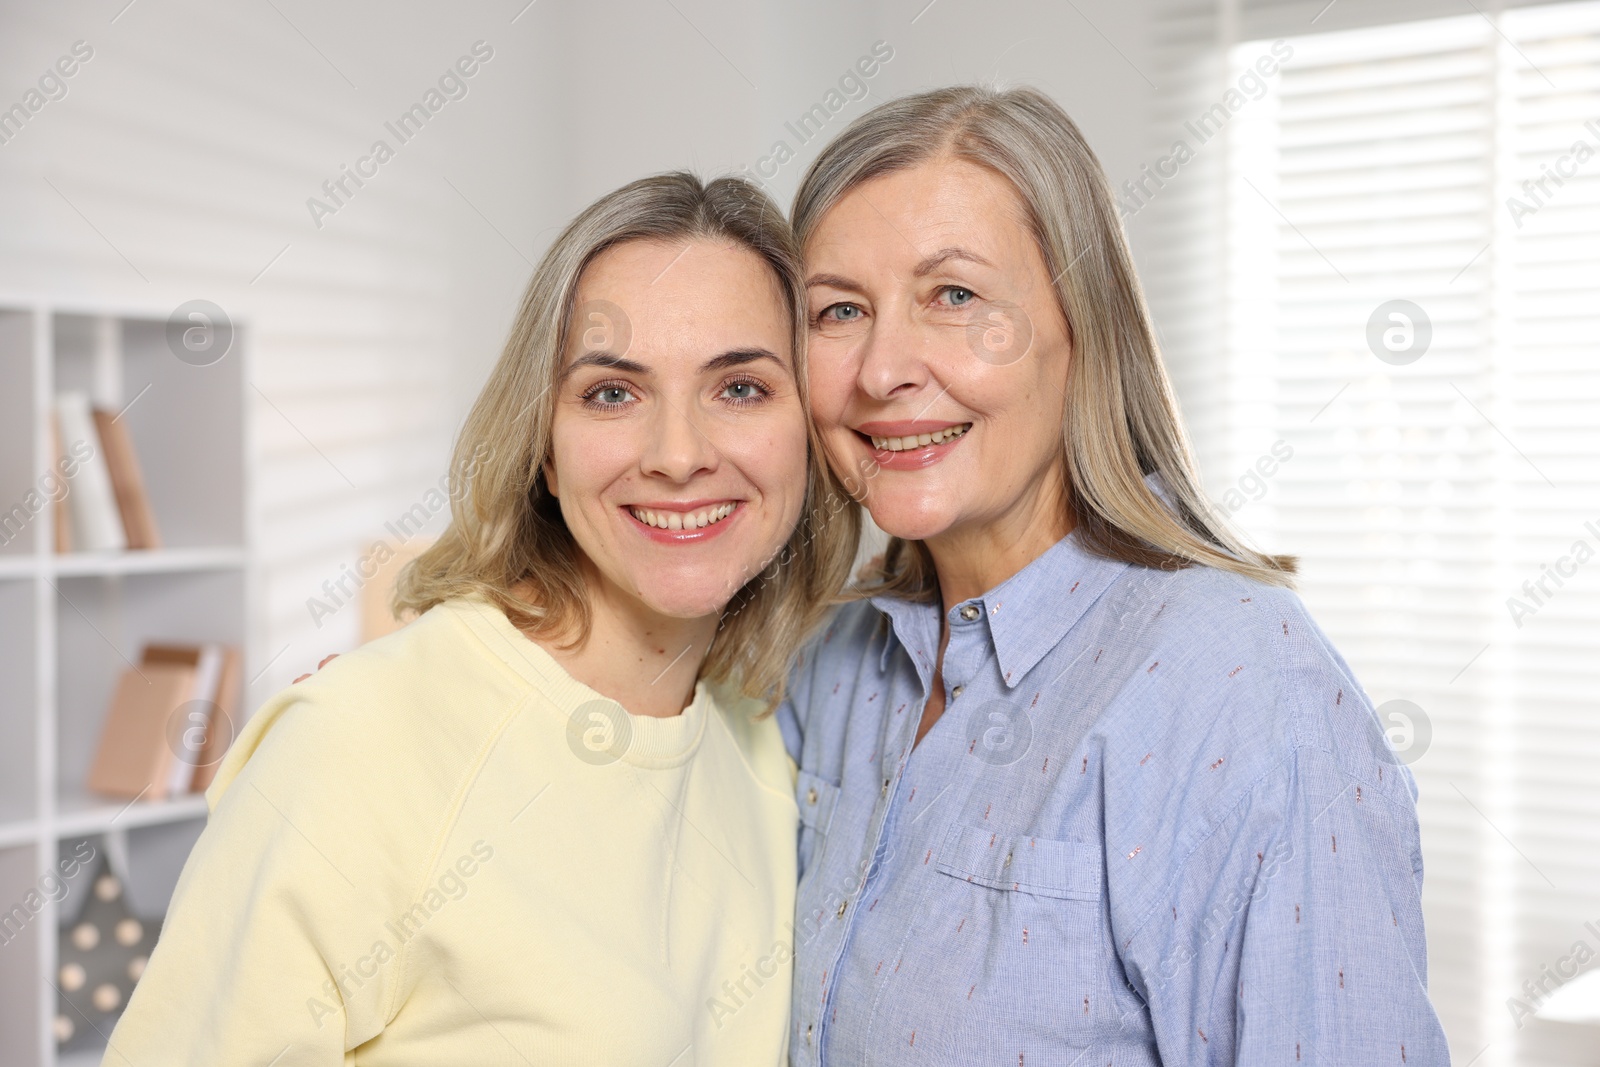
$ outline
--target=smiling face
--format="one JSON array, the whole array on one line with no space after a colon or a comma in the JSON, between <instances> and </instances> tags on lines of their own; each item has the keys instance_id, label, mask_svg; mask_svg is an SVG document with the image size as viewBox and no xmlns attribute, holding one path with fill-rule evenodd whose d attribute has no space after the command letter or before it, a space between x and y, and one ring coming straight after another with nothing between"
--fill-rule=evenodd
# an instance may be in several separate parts
<instances>
[{"instance_id":1,"label":"smiling face","mask_svg":"<svg viewBox=\"0 0 1600 1067\"><path fill-rule=\"evenodd\" d=\"M581 564L594 595L654 614L686 619L714 615L791 537L804 503L807 468L807 428L794 374L790 315L772 270L756 252L721 241L662 242L635 240L609 248L589 263L579 282L570 334L563 356L544 478L583 557Z\"/></svg>"},{"instance_id":2,"label":"smiling face","mask_svg":"<svg viewBox=\"0 0 1600 1067\"><path fill-rule=\"evenodd\" d=\"M809 356L811 406L836 473L865 484L863 499L878 526L894 536L938 543L968 537L989 541L1044 536L1046 545L1065 534L1063 423L1070 342L1047 269L1015 191L999 173L958 159L942 158L875 178L854 188L823 216L805 246L811 326Z\"/></svg>"}]
</instances>

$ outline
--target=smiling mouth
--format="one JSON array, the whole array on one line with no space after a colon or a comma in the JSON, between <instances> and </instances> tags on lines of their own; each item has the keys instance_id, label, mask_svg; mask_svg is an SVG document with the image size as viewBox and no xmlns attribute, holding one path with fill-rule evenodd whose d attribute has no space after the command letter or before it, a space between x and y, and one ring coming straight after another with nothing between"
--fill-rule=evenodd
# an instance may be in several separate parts
<instances>
[{"instance_id":1,"label":"smiling mouth","mask_svg":"<svg viewBox=\"0 0 1600 1067\"><path fill-rule=\"evenodd\" d=\"M868 436L875 449L887 452L900 452L937 445L961 436L970 429L973 424L969 422L944 428L935 432L901 436Z\"/></svg>"},{"instance_id":2,"label":"smiling mouth","mask_svg":"<svg viewBox=\"0 0 1600 1067\"><path fill-rule=\"evenodd\" d=\"M661 510L632 506L627 509L634 518L645 525L663 530L680 531L694 530L711 526L724 520L734 512L737 506L736 501L687 512Z\"/></svg>"}]
</instances>

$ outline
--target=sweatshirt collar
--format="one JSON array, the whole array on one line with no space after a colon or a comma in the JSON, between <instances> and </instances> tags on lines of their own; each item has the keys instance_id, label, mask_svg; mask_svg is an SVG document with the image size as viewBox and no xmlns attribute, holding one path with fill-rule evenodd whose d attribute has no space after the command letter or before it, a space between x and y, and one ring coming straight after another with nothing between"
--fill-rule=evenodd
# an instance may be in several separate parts
<instances>
[{"instance_id":1,"label":"sweatshirt collar","mask_svg":"<svg viewBox=\"0 0 1600 1067\"><path fill-rule=\"evenodd\" d=\"M449 601L439 607L452 611L497 659L534 689L547 713L561 717L567 741L577 758L599 764L620 761L651 770L683 764L697 751L715 698L713 688L703 679L697 682L691 702L678 716L662 717L630 714L618 703L571 676L544 648L517 629L496 605L475 597Z\"/></svg>"}]
</instances>

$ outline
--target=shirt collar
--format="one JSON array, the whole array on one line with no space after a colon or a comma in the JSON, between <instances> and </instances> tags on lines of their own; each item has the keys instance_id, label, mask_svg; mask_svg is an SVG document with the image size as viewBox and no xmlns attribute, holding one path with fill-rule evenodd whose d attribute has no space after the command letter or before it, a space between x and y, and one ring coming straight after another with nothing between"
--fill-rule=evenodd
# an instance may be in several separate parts
<instances>
[{"instance_id":1,"label":"shirt collar","mask_svg":"<svg viewBox=\"0 0 1600 1067\"><path fill-rule=\"evenodd\" d=\"M1006 686L1014 688L1045 655L1057 646L1088 609L1130 564L1088 553L1070 533L1012 576L982 596L952 606L949 622L956 625L963 607L974 606L983 613ZM891 635L904 646L915 662L917 649L924 650L929 675L938 642L939 606L880 596L871 601L889 619ZM879 668L887 669L890 641L885 642Z\"/></svg>"},{"instance_id":2,"label":"shirt collar","mask_svg":"<svg viewBox=\"0 0 1600 1067\"><path fill-rule=\"evenodd\" d=\"M896 642L904 648L925 681L931 677L938 646L939 627L938 604L912 601L888 596L871 597L871 603L886 617L887 635L880 653L880 672L887 671L891 652Z\"/></svg>"}]
</instances>

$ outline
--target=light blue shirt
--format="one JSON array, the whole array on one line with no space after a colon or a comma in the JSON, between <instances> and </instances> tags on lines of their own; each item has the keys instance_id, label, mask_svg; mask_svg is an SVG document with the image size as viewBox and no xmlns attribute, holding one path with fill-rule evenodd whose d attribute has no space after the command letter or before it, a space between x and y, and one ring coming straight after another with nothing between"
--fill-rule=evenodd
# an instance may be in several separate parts
<instances>
[{"instance_id":1,"label":"light blue shirt","mask_svg":"<svg viewBox=\"0 0 1600 1067\"><path fill-rule=\"evenodd\" d=\"M1426 955L1419 897L1422 870L1413 778L1391 752L1367 697L1294 593L1206 567L1156 571L1089 555L1070 535L994 590L952 608L943 677L947 711L913 750L938 651L940 606L882 598L846 605L801 656L779 718L800 770L797 797L802 815L791 1064L848 1067L935 1064L1035 1067L1209 1064L1432 1067L1449 1063L1445 1038L1426 993Z\"/></svg>"}]
</instances>

